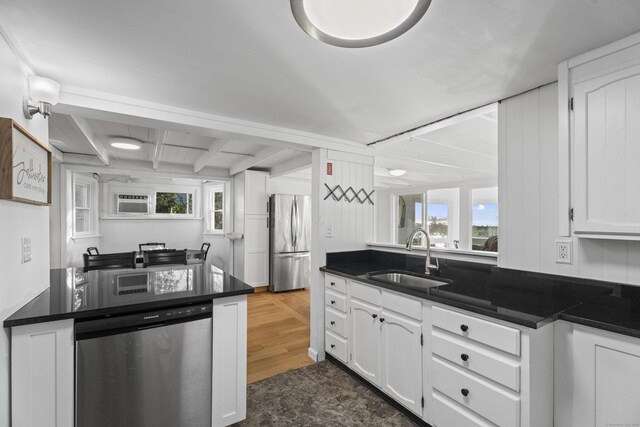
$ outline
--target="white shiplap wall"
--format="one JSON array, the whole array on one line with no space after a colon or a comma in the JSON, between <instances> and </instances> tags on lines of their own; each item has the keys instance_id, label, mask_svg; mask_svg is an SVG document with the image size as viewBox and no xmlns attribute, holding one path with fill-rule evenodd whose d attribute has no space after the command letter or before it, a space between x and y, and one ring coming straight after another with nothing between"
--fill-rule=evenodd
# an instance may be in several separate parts
<instances>
[{"instance_id":1,"label":"white shiplap wall","mask_svg":"<svg viewBox=\"0 0 640 427\"><path fill-rule=\"evenodd\" d=\"M559 171L570 166L558 163L558 93L557 84L551 84L509 99L502 101L499 107L499 160L500 238L499 265L504 267L581 277L640 285L640 242L565 238L559 238ZM556 240L573 240L573 265L555 263Z\"/></svg>"},{"instance_id":2,"label":"white shiplap wall","mask_svg":"<svg viewBox=\"0 0 640 427\"><path fill-rule=\"evenodd\" d=\"M374 206L367 202L361 204L356 201L349 203L343 200L337 202L332 198L324 199L328 192L324 184L332 188L337 184L346 190L350 185L357 191L362 187L369 193L373 188L373 158L369 156L361 156L315 148L312 154L312 240L311 263L311 319L309 356L317 360L324 360L324 276L318 269L326 264L326 252L345 251L367 249L367 242L372 241L374 234ZM333 175L327 175L327 162L333 164ZM327 237L327 232L331 228L332 237Z\"/></svg>"}]
</instances>

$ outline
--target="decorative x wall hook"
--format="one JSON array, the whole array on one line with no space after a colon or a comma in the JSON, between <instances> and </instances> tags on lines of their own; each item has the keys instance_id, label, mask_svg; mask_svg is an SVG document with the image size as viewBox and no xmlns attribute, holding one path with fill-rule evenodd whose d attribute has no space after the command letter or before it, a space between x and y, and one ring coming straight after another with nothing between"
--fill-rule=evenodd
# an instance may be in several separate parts
<instances>
[{"instance_id":1,"label":"decorative x wall hook","mask_svg":"<svg viewBox=\"0 0 640 427\"><path fill-rule=\"evenodd\" d=\"M363 188L357 191L350 186L345 191L340 185L336 185L333 189L325 183L324 185L328 191L328 193L323 200L327 200L330 196L336 201L344 200L350 203L356 200L361 204L365 203L367 200L371 205L375 205L371 197L375 190L371 190L371 192L368 192Z\"/></svg>"}]
</instances>

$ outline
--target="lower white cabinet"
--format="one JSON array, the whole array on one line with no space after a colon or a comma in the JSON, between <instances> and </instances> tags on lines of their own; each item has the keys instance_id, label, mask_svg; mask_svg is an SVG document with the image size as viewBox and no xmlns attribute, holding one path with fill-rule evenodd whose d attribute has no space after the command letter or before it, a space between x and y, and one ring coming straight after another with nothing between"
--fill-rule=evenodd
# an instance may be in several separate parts
<instances>
[{"instance_id":1,"label":"lower white cabinet","mask_svg":"<svg viewBox=\"0 0 640 427\"><path fill-rule=\"evenodd\" d=\"M640 341L637 339L580 325L574 325L573 338L573 427L604 426L632 426L640 424Z\"/></svg>"},{"instance_id":2,"label":"lower white cabinet","mask_svg":"<svg viewBox=\"0 0 640 427\"><path fill-rule=\"evenodd\" d=\"M246 395L247 355L247 295L241 295L213 300L213 350L212 373L213 377L212 392L212 427L231 425L246 418Z\"/></svg>"},{"instance_id":3,"label":"lower white cabinet","mask_svg":"<svg viewBox=\"0 0 640 427\"><path fill-rule=\"evenodd\" d=\"M358 374L380 388L399 403L421 416L422 412L422 344L421 301L382 289L355 282L351 282L355 291L348 300L350 320L350 355L349 366ZM406 314L414 314L417 318L410 318ZM356 296L363 298L370 302L361 301Z\"/></svg>"},{"instance_id":4,"label":"lower white cabinet","mask_svg":"<svg viewBox=\"0 0 640 427\"><path fill-rule=\"evenodd\" d=\"M11 391L12 425L23 427L72 427L74 423L74 320L65 320L13 327L11 331Z\"/></svg>"},{"instance_id":5,"label":"lower white cabinet","mask_svg":"<svg viewBox=\"0 0 640 427\"><path fill-rule=\"evenodd\" d=\"M381 388L390 396L417 414L422 414L422 326L420 322L409 319L394 313L383 308L381 316L381 345L380 370Z\"/></svg>"}]
</instances>

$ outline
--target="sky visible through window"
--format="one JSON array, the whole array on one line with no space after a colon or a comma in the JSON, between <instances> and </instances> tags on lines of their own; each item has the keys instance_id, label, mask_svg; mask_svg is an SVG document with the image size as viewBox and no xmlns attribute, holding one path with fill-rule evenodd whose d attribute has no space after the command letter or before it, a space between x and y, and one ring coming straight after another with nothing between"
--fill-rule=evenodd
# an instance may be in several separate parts
<instances>
[{"instance_id":1,"label":"sky visible through window","mask_svg":"<svg viewBox=\"0 0 640 427\"><path fill-rule=\"evenodd\" d=\"M473 226L498 226L498 204L474 204L472 207Z\"/></svg>"}]
</instances>

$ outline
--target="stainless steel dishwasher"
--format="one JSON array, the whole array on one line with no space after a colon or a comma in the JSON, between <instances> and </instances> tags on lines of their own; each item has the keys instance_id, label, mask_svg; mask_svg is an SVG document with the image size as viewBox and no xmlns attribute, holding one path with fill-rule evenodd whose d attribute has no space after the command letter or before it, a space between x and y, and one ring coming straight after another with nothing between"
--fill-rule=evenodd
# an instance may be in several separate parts
<instances>
[{"instance_id":1,"label":"stainless steel dishwasher","mask_svg":"<svg viewBox=\"0 0 640 427\"><path fill-rule=\"evenodd\" d=\"M76 353L76 427L128 426L133 427L161 426L210 427L212 414L212 306L211 303L77 322L75 327Z\"/></svg>"}]
</instances>

